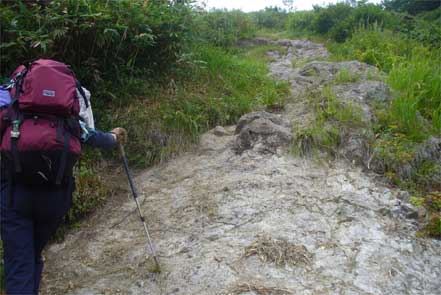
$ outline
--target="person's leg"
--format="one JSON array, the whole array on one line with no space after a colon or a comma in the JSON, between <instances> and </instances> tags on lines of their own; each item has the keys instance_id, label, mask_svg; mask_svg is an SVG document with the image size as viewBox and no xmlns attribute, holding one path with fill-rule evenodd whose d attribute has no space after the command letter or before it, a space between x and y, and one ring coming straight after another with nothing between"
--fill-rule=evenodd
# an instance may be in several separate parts
<instances>
[{"instance_id":1,"label":"person's leg","mask_svg":"<svg viewBox=\"0 0 441 295\"><path fill-rule=\"evenodd\" d=\"M6 292L8 295L21 294L37 294L34 288L34 275L35 267L33 231L34 226L32 218L32 192L25 188L18 186L14 186L12 196L11 195L7 183L3 182L0 188L0 216L1 238L3 243L4 253L4 265L6 286ZM13 201L11 202L11 196Z\"/></svg>"},{"instance_id":2,"label":"person's leg","mask_svg":"<svg viewBox=\"0 0 441 295\"><path fill-rule=\"evenodd\" d=\"M34 210L34 217L35 221L34 226L34 241L35 267L34 286L35 290L39 290L40 283L43 269L43 261L41 255L44 248L56 232L69 208L71 203L71 201L73 188L72 183L62 188L39 191L39 193L35 195L33 208Z\"/></svg>"}]
</instances>

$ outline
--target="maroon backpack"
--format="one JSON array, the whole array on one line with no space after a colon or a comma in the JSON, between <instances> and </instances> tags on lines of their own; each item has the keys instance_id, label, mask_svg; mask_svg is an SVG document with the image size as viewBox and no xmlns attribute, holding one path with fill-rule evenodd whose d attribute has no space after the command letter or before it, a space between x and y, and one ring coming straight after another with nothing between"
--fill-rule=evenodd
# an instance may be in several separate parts
<instances>
[{"instance_id":1,"label":"maroon backpack","mask_svg":"<svg viewBox=\"0 0 441 295\"><path fill-rule=\"evenodd\" d=\"M84 98L84 93L69 66L53 60L40 59L29 64L18 67L12 75L10 93L13 101L0 112L0 149L2 157L2 172L7 174L15 181L20 181L27 184L60 184L70 176L81 151L79 117L80 107L77 88Z\"/></svg>"}]
</instances>

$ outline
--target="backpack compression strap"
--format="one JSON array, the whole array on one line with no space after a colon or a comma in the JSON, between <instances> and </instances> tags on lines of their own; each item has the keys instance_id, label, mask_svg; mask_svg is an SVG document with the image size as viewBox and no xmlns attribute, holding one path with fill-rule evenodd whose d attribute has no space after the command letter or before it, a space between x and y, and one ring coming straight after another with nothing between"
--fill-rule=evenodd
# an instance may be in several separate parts
<instances>
[{"instance_id":1,"label":"backpack compression strap","mask_svg":"<svg viewBox=\"0 0 441 295\"><path fill-rule=\"evenodd\" d=\"M57 173L56 180L56 185L60 185L64 175L66 169L68 152L69 150L70 141L70 137L71 135L69 131L65 129L64 136L64 143L63 150L60 161L60 165ZM58 124L60 124L64 125L64 120L60 120Z\"/></svg>"},{"instance_id":2,"label":"backpack compression strap","mask_svg":"<svg viewBox=\"0 0 441 295\"><path fill-rule=\"evenodd\" d=\"M18 173L21 172L21 167L20 162L17 145L17 142L20 136L20 131L19 131L22 118L19 113L19 108L18 104L20 95L22 90L22 86L24 78L28 71L28 69L25 69L16 76L16 89L13 101L11 103L8 108L8 112L7 117L12 120L11 141L11 151L13 159L15 171Z\"/></svg>"}]
</instances>

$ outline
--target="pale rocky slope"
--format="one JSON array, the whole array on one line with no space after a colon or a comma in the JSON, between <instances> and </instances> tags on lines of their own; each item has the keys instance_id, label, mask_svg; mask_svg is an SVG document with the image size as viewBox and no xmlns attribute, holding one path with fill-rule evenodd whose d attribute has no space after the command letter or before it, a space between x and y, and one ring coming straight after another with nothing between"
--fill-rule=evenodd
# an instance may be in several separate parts
<instances>
[{"instance_id":1,"label":"pale rocky slope","mask_svg":"<svg viewBox=\"0 0 441 295\"><path fill-rule=\"evenodd\" d=\"M110 228L136 207L130 197L114 199L88 220L82 228L69 234L63 243L52 245L46 253L46 282L43 294L153 294L202 294L439 294L441 271L441 241L415 238L415 211L399 199L406 193L390 188L377 174L367 173L343 160L321 163L315 160L296 157L286 152L293 135L290 128L306 126L314 116L302 95L307 89L319 87L335 73L335 69L344 66L361 73L377 70L359 62L331 63L322 61L307 63L312 60L323 60L328 54L322 45L306 41L276 41L287 48L287 54L270 53L274 59L270 66L272 76L291 82L294 97L282 114L258 113L244 116L235 135L236 126L219 127L205 134L197 148L161 166L149 169L137 177L138 186L144 197L143 208L157 246L163 268L162 274L149 273L145 257L145 240L140 223L135 213L115 228ZM281 250L280 263L262 262L256 254ZM342 92L364 91L359 82L352 91L346 85ZM299 58L299 68L293 69L291 59ZM317 67L319 74L307 75ZM374 84L384 90L384 84Z\"/></svg>"}]
</instances>

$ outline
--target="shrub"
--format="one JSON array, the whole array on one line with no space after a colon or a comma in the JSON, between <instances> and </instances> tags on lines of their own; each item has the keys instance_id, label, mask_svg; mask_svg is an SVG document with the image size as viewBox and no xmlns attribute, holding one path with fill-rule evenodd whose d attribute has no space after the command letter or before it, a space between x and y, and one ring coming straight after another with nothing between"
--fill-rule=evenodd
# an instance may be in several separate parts
<instances>
[{"instance_id":1,"label":"shrub","mask_svg":"<svg viewBox=\"0 0 441 295\"><path fill-rule=\"evenodd\" d=\"M251 13L251 15L258 28L275 29L279 30L284 29L288 15L287 11L281 8L277 7L266 7L265 9L257 12Z\"/></svg>"},{"instance_id":2,"label":"shrub","mask_svg":"<svg viewBox=\"0 0 441 295\"><path fill-rule=\"evenodd\" d=\"M298 11L300 12L291 13L289 16L287 23L287 27L288 31L289 31L295 35L301 35L307 33L313 32L313 25L315 13L312 11Z\"/></svg>"},{"instance_id":3,"label":"shrub","mask_svg":"<svg viewBox=\"0 0 441 295\"><path fill-rule=\"evenodd\" d=\"M346 21L346 19L350 17L353 9L349 4L343 3L338 3L336 4L331 4L325 8L321 7L314 7L315 16L313 24L314 32L321 34L326 34L334 29L334 27L342 22Z\"/></svg>"},{"instance_id":4,"label":"shrub","mask_svg":"<svg viewBox=\"0 0 441 295\"><path fill-rule=\"evenodd\" d=\"M96 170L94 167L94 159L96 156L92 157L91 155L96 154L91 152L83 156L80 165L77 165L74 172L76 183L76 189L73 195L73 202L68 214L68 219L71 224L73 224L77 222L87 215L93 212L101 204L102 204L111 191L105 186L100 176L96 174Z\"/></svg>"},{"instance_id":5,"label":"shrub","mask_svg":"<svg viewBox=\"0 0 441 295\"><path fill-rule=\"evenodd\" d=\"M440 1L436 0L423 0L425 1L417 0L384 0L383 3L386 9L393 10L400 12L406 12L410 14L417 14L426 11L430 11L439 8L441 5Z\"/></svg>"},{"instance_id":6,"label":"shrub","mask_svg":"<svg viewBox=\"0 0 441 295\"><path fill-rule=\"evenodd\" d=\"M39 57L46 57L62 60L72 66L81 80L88 86L102 79L110 78L117 81L124 74L135 75L133 74L151 75L168 71L173 65L184 40L186 32L186 16L190 13L186 5L172 5L165 1L124 0L92 1L54 0L44 9L38 4L23 1L1 2L1 38L1 75L6 76L21 62Z\"/></svg>"},{"instance_id":7,"label":"shrub","mask_svg":"<svg viewBox=\"0 0 441 295\"><path fill-rule=\"evenodd\" d=\"M256 26L252 21L251 16L239 10L228 11L226 10L216 9L208 12L200 11L194 21L193 38L202 43L208 43L212 45L227 47L236 44L238 40L253 37L256 31Z\"/></svg>"}]
</instances>

